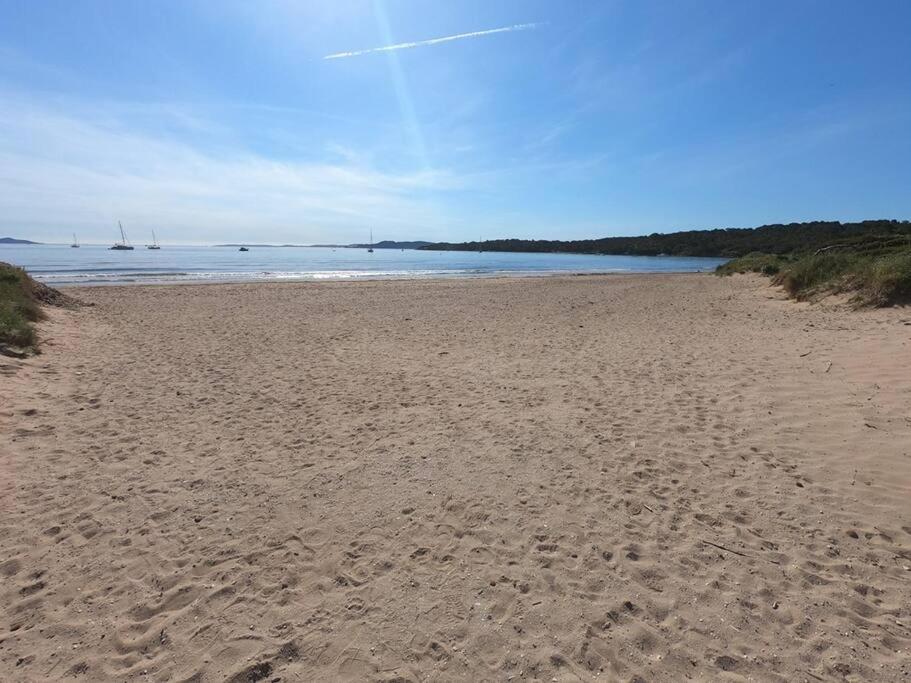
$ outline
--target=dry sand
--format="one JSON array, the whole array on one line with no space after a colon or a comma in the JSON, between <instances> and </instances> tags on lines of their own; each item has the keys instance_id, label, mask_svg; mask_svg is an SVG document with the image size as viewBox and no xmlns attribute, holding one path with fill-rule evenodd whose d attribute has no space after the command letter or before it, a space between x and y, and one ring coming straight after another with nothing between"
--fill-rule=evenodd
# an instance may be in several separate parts
<instances>
[{"instance_id":1,"label":"dry sand","mask_svg":"<svg viewBox=\"0 0 911 683\"><path fill-rule=\"evenodd\" d=\"M483 280L95 288L72 292L96 307L51 313L44 355L25 361L0 359L0 677L4 682L61 679L178 681L441 680L909 680L911 663L911 310L856 311L786 302L760 279L677 275Z\"/></svg>"}]
</instances>

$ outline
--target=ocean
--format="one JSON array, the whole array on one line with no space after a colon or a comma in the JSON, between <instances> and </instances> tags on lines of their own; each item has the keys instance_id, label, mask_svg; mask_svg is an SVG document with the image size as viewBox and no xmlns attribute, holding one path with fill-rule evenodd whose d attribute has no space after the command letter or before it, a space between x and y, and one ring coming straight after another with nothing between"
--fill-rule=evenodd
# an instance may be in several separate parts
<instances>
[{"instance_id":1,"label":"ocean","mask_svg":"<svg viewBox=\"0 0 911 683\"><path fill-rule=\"evenodd\" d=\"M555 275L560 274L686 272L710 271L724 259L659 256L651 257L638 256L435 251L378 249L369 254L365 249L304 247L251 247L249 252L241 252L235 247L187 246L164 246L158 251L138 247L133 251L112 251L104 246L84 245L77 249L64 245L0 245L0 260L23 267L35 278L53 286L191 282L238 282L284 280L334 280Z\"/></svg>"}]
</instances>

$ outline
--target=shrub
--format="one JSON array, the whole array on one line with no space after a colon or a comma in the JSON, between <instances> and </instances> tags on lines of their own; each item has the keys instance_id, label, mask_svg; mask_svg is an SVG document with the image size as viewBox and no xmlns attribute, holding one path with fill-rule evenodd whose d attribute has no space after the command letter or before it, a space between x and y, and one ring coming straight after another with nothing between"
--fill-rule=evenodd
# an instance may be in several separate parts
<instances>
[{"instance_id":1,"label":"shrub","mask_svg":"<svg viewBox=\"0 0 911 683\"><path fill-rule=\"evenodd\" d=\"M43 316L36 293L36 284L23 269L0 262L0 346L14 346L35 351L37 338L32 323L41 319Z\"/></svg>"},{"instance_id":2,"label":"shrub","mask_svg":"<svg viewBox=\"0 0 911 683\"><path fill-rule=\"evenodd\" d=\"M0 301L0 346L6 345L27 348L33 348L36 342L36 337L34 329L28 321L8 301Z\"/></svg>"}]
</instances>

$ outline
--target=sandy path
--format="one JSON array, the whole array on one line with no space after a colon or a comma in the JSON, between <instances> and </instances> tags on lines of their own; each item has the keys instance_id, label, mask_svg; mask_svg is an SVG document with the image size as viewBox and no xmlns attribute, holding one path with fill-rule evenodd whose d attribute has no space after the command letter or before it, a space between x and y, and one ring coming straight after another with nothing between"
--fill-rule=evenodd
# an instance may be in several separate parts
<instances>
[{"instance_id":1,"label":"sandy path","mask_svg":"<svg viewBox=\"0 0 911 683\"><path fill-rule=\"evenodd\" d=\"M418 680L908 680L911 661L911 310L855 312L785 302L758 280L694 275L452 281L98 288L76 292L96 307L52 314L45 355L23 362L0 359L0 681L52 679L193 681Z\"/></svg>"}]
</instances>

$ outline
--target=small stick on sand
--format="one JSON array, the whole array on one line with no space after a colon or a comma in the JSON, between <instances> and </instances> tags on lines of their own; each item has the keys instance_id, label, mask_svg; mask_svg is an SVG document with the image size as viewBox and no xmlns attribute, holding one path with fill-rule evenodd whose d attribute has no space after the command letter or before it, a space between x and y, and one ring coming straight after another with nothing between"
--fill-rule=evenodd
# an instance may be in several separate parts
<instances>
[{"instance_id":1,"label":"small stick on sand","mask_svg":"<svg viewBox=\"0 0 911 683\"><path fill-rule=\"evenodd\" d=\"M701 540L702 543L709 545L722 550L739 556L746 557L752 557L746 554L723 546L706 540Z\"/></svg>"},{"instance_id":2,"label":"small stick on sand","mask_svg":"<svg viewBox=\"0 0 911 683\"><path fill-rule=\"evenodd\" d=\"M824 372L827 373L829 372L832 366L832 362L830 361L828 361Z\"/></svg>"}]
</instances>

